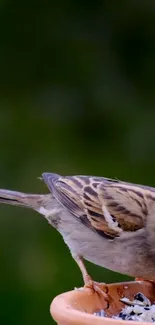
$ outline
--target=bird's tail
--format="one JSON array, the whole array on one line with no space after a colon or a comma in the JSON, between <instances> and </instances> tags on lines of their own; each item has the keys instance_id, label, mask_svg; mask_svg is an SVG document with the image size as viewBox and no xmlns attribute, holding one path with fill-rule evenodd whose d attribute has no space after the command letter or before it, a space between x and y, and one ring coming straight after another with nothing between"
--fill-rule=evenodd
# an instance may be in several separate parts
<instances>
[{"instance_id":1,"label":"bird's tail","mask_svg":"<svg viewBox=\"0 0 155 325\"><path fill-rule=\"evenodd\" d=\"M0 204L2 203L12 205L27 207L31 208L36 209L40 206L40 203L42 199L43 195L40 195L28 194L20 192L12 191L8 190L0 189Z\"/></svg>"}]
</instances>

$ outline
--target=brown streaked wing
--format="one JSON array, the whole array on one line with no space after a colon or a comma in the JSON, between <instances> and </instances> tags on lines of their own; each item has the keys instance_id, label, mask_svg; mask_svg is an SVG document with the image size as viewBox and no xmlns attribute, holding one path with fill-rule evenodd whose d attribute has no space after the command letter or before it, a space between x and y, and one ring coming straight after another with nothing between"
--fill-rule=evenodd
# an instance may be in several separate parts
<instances>
[{"instance_id":1,"label":"brown streaked wing","mask_svg":"<svg viewBox=\"0 0 155 325\"><path fill-rule=\"evenodd\" d=\"M110 214L115 216L117 221L123 230L128 231L135 231L142 228L144 226L145 220L147 213L147 209L145 197L148 191L146 188L146 190L141 187L132 184L126 183L112 183L107 184L107 182L102 182L99 187L99 193L100 199L106 206Z\"/></svg>"},{"instance_id":2,"label":"brown streaked wing","mask_svg":"<svg viewBox=\"0 0 155 325\"><path fill-rule=\"evenodd\" d=\"M109 231L107 224L105 221L100 204L98 198L97 194L90 185L91 181L89 177L84 176L62 177L56 174L44 173L42 176L45 182L50 190L54 195L58 201L66 207L69 211L71 213L76 217L81 220L81 222L93 230L99 233L102 236L111 239L118 235L116 231L116 234L113 230ZM86 209L88 208L87 203L85 206L83 199L85 193L86 197L89 201L91 205L90 209ZM96 214L92 216L91 212L92 206Z\"/></svg>"},{"instance_id":3,"label":"brown streaked wing","mask_svg":"<svg viewBox=\"0 0 155 325\"><path fill-rule=\"evenodd\" d=\"M135 231L143 227L145 219L147 213L147 209L144 198L144 194L145 190L144 187L114 180L88 176L74 176L62 177L55 174L46 173L42 175L45 182L54 195L59 201L62 204L76 217L80 219L83 223L92 229L97 231L101 235L106 236L109 238L114 238L120 235L121 230L128 231ZM106 219L104 214L103 207L107 208L110 217L110 224Z\"/></svg>"},{"instance_id":4,"label":"brown streaked wing","mask_svg":"<svg viewBox=\"0 0 155 325\"><path fill-rule=\"evenodd\" d=\"M110 227L105 218L104 213L102 208L103 202L102 204L100 199L99 192L99 187L101 183L101 181L96 179L97 178L90 177L90 184L85 186L84 185L83 192L81 198L82 203L85 210L87 214L88 219L90 220L91 224L96 231L102 232L108 236L112 238L114 238L120 235L121 230L119 227L119 225L115 226L114 225L117 221L114 216L110 216L111 218L111 225Z\"/></svg>"},{"instance_id":5,"label":"brown streaked wing","mask_svg":"<svg viewBox=\"0 0 155 325\"><path fill-rule=\"evenodd\" d=\"M79 217L84 214L82 210L81 209L80 202L78 202L77 197L78 197L78 193L74 187L72 185L72 181L70 186L68 183L70 181L64 177L62 177L59 175L51 173L45 173L42 175L43 179L51 192L52 192L56 199L68 209L71 213L75 215L79 215Z\"/></svg>"},{"instance_id":6,"label":"brown streaked wing","mask_svg":"<svg viewBox=\"0 0 155 325\"><path fill-rule=\"evenodd\" d=\"M105 236L108 238L113 238L119 235L118 229L111 229L107 223L104 217L102 209L98 196L97 188L100 182L96 183L94 187L92 185L92 177L80 176L66 177L62 177L58 175L45 174L43 177L49 188L53 193L56 198L75 216L78 218L85 224L95 231L99 232L101 236ZM97 182L99 178L95 178L95 182Z\"/></svg>"}]
</instances>

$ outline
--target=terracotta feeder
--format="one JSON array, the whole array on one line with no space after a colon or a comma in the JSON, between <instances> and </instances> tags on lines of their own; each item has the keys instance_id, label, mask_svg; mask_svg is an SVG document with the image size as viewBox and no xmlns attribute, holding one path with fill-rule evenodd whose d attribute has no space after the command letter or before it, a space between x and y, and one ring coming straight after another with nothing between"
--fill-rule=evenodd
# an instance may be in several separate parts
<instances>
[{"instance_id":1,"label":"terracotta feeder","mask_svg":"<svg viewBox=\"0 0 155 325\"><path fill-rule=\"evenodd\" d=\"M55 321L60 325L121 325L125 324L136 325L140 325L151 324L146 322L129 321L112 319L111 316L118 314L125 305L120 301L121 298L126 297L132 300L137 292L143 293L153 303L155 300L155 287L153 283L144 281L125 282L121 283L109 284L108 287L109 304L97 293L93 292L89 289L79 289L64 293L56 297L51 304L50 309L51 314ZM100 310L104 309L108 317L102 317L93 315L93 313L100 311Z\"/></svg>"}]
</instances>

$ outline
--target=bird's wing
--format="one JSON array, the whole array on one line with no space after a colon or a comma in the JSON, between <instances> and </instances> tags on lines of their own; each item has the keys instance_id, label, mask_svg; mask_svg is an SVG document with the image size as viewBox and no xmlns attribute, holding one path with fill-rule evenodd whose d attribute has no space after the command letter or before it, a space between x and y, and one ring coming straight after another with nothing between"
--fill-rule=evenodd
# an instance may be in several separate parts
<instances>
[{"instance_id":1,"label":"bird's wing","mask_svg":"<svg viewBox=\"0 0 155 325\"><path fill-rule=\"evenodd\" d=\"M119 236L123 232L129 232L136 231L144 227L145 221L147 214L146 195L150 195L149 188L142 186L104 178L88 176L71 176L63 177L56 174L44 173L43 178L48 187L58 201L64 206L76 217L80 219L83 223L103 236L112 239Z\"/></svg>"}]
</instances>

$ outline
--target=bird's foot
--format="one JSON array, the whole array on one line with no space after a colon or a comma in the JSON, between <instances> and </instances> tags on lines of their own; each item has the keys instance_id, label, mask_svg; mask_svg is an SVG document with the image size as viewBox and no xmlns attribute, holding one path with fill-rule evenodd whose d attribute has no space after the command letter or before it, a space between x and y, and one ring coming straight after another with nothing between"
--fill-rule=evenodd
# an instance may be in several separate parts
<instances>
[{"instance_id":1,"label":"bird's foot","mask_svg":"<svg viewBox=\"0 0 155 325\"><path fill-rule=\"evenodd\" d=\"M84 286L85 288L89 288L95 292L96 292L100 295L103 296L106 301L109 301L108 296L107 291L108 293L108 288L106 284L104 283L100 283L93 281L89 275L86 275L85 279L84 280L85 285Z\"/></svg>"},{"instance_id":2,"label":"bird's foot","mask_svg":"<svg viewBox=\"0 0 155 325\"><path fill-rule=\"evenodd\" d=\"M84 288L89 288L93 291L98 293L101 296L107 301L109 301L107 291L108 293L108 288L106 284L104 283L100 283L93 281L91 277L89 275L84 264L83 259L81 256L72 254L74 255L73 256L80 269L81 270L84 282Z\"/></svg>"}]
</instances>

